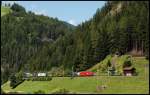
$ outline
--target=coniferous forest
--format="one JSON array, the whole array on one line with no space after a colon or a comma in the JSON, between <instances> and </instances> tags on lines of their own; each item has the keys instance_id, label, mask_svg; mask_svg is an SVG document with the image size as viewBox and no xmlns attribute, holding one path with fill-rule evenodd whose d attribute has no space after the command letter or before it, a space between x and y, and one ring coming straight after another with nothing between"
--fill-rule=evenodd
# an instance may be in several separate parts
<instances>
[{"instance_id":1,"label":"coniferous forest","mask_svg":"<svg viewBox=\"0 0 150 95\"><path fill-rule=\"evenodd\" d=\"M36 15L33 11L26 12L25 8L15 3L10 8L12 12L1 17L1 85L8 80L9 76L13 73L23 72L27 71L32 72L42 71L49 72L56 72L60 75L64 73L67 76L72 70L77 72L86 70L104 59L107 55L112 54L116 52L123 54L134 52L138 54L139 53L144 56L149 56L149 1L107 1L104 6L100 9L98 9L91 19L82 23L78 26L74 26L66 22L62 21L57 18L54 18L42 15Z\"/></svg>"}]
</instances>

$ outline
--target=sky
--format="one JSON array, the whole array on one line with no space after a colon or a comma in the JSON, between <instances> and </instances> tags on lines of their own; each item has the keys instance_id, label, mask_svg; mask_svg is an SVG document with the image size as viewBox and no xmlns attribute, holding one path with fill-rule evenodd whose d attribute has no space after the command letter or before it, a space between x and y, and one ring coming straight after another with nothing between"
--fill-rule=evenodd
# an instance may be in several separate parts
<instances>
[{"instance_id":1,"label":"sky","mask_svg":"<svg viewBox=\"0 0 150 95\"><path fill-rule=\"evenodd\" d=\"M77 25L85 21L90 19L95 14L97 9L103 7L105 3L105 1L2 1L2 3L8 3L8 2L12 4L15 2L23 6L24 8L25 6L26 11L31 11L35 13L36 14L43 14L50 17L55 17L53 18L57 17L60 20L65 21L76 26Z\"/></svg>"}]
</instances>

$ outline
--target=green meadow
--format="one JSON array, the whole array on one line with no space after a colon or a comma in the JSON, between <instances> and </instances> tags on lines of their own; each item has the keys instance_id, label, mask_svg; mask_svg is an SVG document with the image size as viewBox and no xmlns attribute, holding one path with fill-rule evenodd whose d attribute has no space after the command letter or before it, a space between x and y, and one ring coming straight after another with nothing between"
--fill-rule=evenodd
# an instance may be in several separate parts
<instances>
[{"instance_id":1,"label":"green meadow","mask_svg":"<svg viewBox=\"0 0 150 95\"><path fill-rule=\"evenodd\" d=\"M9 85L9 82L5 83L2 87L2 90L7 93L7 92L11 92L28 93L32 93L36 92L40 90L44 92L45 93L52 93L56 91L59 91L59 89L65 89L73 93L93 93L98 94L96 93L103 94L110 94L108 93L115 94L120 94L124 93L129 94L148 94L149 92L149 62L143 57L137 57L133 59L134 64L135 62L135 67L136 67L139 74L138 76L102 76L84 77L76 77L72 79L69 77L52 77L54 78L50 81L25 81L14 89L11 89ZM98 85L100 87L105 86L105 88L103 89L98 89Z\"/></svg>"},{"instance_id":2,"label":"green meadow","mask_svg":"<svg viewBox=\"0 0 150 95\"><path fill-rule=\"evenodd\" d=\"M10 8L1 6L1 16L2 16L11 12L12 10Z\"/></svg>"}]
</instances>

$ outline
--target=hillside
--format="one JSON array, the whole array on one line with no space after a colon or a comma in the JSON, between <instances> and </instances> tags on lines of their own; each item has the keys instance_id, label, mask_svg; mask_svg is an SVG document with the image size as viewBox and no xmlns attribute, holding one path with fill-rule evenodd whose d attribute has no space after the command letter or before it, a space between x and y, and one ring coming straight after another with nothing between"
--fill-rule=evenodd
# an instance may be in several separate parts
<instances>
[{"instance_id":1,"label":"hillside","mask_svg":"<svg viewBox=\"0 0 150 95\"><path fill-rule=\"evenodd\" d=\"M70 77L55 77L50 81L26 81L21 84L14 89L11 89L9 86L9 82L8 82L3 85L2 86L2 90L5 92L14 92L14 91L22 93L33 93L39 91L37 90L41 90L44 93L53 93L57 91L58 91L59 93L60 89L65 89L70 92L73 93L81 94L84 93L88 93L112 94L130 94L134 93L139 94L148 94L149 92L149 78L148 80L149 74L149 63L147 59L146 61L144 57L134 57L133 60L134 64L135 62L135 67L136 67L139 73L139 75L137 76L128 77L124 76L103 76L85 77L76 77L73 79L68 78ZM100 86L105 85L106 87L106 88L99 91L96 90L96 89L98 85ZM70 84L72 85L69 85Z\"/></svg>"},{"instance_id":2,"label":"hillside","mask_svg":"<svg viewBox=\"0 0 150 95\"><path fill-rule=\"evenodd\" d=\"M12 10L10 8L1 6L1 17L7 14L12 12Z\"/></svg>"},{"instance_id":3,"label":"hillside","mask_svg":"<svg viewBox=\"0 0 150 95\"><path fill-rule=\"evenodd\" d=\"M76 28L74 26L67 23L68 22L60 21L59 19L45 16L41 15L37 15L32 12L26 12L25 8L19 5L15 4L9 9L10 8L1 7L2 13L3 14L8 12L12 10L10 14L2 16L1 19L1 51L2 49L1 55L2 81L1 80L2 83L6 81L12 72L17 73L15 72L31 70L33 71L36 70L50 70L53 65L49 64L49 63L51 59L51 53L53 50L49 48L55 47L55 42L57 42L57 39L62 37L66 35L68 31L69 32L72 31ZM37 64L36 65L36 66L33 65ZM29 68L26 67L30 66L29 67ZM47 69L45 67L46 65Z\"/></svg>"},{"instance_id":4,"label":"hillside","mask_svg":"<svg viewBox=\"0 0 150 95\"><path fill-rule=\"evenodd\" d=\"M104 63L100 62L105 59L107 55L113 54L116 52L123 54L125 54L133 50L137 52L141 51L140 56L144 56L149 55L149 1L139 1L141 2L133 1L111 1L113 2L108 2L100 9L98 8L96 12L90 20L86 21L75 27L63 21L61 21L57 18L54 18L42 15L36 15L33 11L26 12L25 8L17 4L11 5L12 13L1 17L1 67L3 71L1 75L2 79L1 83L5 83L11 75L15 75L21 72L47 72L55 76L70 76L72 71L77 72L84 71L91 68L95 71L98 65ZM120 62L124 61L125 56L119 58ZM105 67L105 61L104 64Z\"/></svg>"},{"instance_id":5,"label":"hillside","mask_svg":"<svg viewBox=\"0 0 150 95\"><path fill-rule=\"evenodd\" d=\"M148 19L149 14L148 10L149 7L148 2L124 1L114 1L110 2L107 2L104 7L100 8L102 9L97 9L96 13L94 15L90 20L80 24L81 25L77 26L77 31L81 31L83 33L78 33L74 34L76 38L77 35L80 36L77 41L79 45L78 44L76 48L77 54L77 58L73 58L78 60L79 61L75 62L76 66L77 67L81 69L78 71L86 70L90 68L104 59L107 55L112 54L113 54L117 51L121 53L122 54L126 54L131 51L135 51L136 53L141 52L139 56L144 56L149 55L149 33L148 29L149 17Z\"/></svg>"},{"instance_id":6,"label":"hillside","mask_svg":"<svg viewBox=\"0 0 150 95\"><path fill-rule=\"evenodd\" d=\"M107 56L106 57L106 58L92 67L87 70L88 71L92 71L97 73L97 69L98 70L100 71L98 73L101 75L103 73L107 74L108 64L109 61L110 63L111 64L114 57L113 55L109 55ZM123 55L118 57L117 57L115 61L115 66L117 70L118 75L119 74L122 74L122 70L124 62L127 61L130 56L131 55ZM133 58L131 57L132 66L136 65L135 64L133 61Z\"/></svg>"}]
</instances>

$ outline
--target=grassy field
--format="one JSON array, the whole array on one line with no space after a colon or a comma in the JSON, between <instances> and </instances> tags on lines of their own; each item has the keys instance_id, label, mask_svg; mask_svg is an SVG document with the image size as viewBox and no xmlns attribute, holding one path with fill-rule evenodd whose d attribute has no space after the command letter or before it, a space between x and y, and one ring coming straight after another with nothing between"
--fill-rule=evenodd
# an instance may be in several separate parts
<instances>
[{"instance_id":1,"label":"grassy field","mask_svg":"<svg viewBox=\"0 0 150 95\"><path fill-rule=\"evenodd\" d=\"M2 16L11 12L12 10L10 8L1 6L1 16Z\"/></svg>"},{"instance_id":2,"label":"grassy field","mask_svg":"<svg viewBox=\"0 0 150 95\"><path fill-rule=\"evenodd\" d=\"M123 93L130 94L128 93L137 94L148 94L149 92L149 62L142 57L137 57L133 59L134 64L135 62L135 67L137 67L137 72L138 70L139 74L138 76L124 77L126 76L102 76L84 77L77 77L73 79L71 79L68 77L55 77L50 81L26 81L21 84L14 89L11 89L9 86L9 82L5 83L2 87L2 90L6 92L11 91L19 91L22 93L33 93L36 91L41 90L45 92L46 93L51 93L56 91L62 88L64 88L72 92L79 93L90 93L113 94L119 94ZM102 86L105 85L106 87L105 89L101 89L97 90L97 86Z\"/></svg>"}]
</instances>

